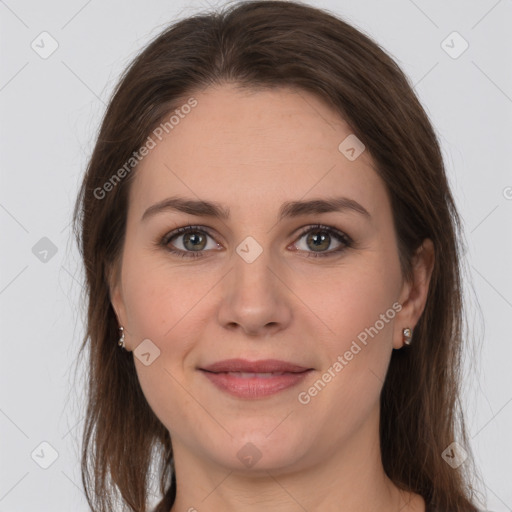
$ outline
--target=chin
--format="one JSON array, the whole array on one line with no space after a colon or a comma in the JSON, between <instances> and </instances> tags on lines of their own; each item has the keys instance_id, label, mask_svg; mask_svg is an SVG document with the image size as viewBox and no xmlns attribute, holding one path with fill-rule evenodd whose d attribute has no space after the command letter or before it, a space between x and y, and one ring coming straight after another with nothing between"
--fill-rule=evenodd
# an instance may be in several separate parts
<instances>
[{"instance_id":1,"label":"chin","mask_svg":"<svg viewBox=\"0 0 512 512\"><path fill-rule=\"evenodd\" d=\"M216 445L215 452L211 454L213 459L217 459L219 463L232 471L256 474L263 471L268 477L267 471L273 472L283 470L299 463L306 454L307 448L304 444L304 440L300 435L300 429L294 429L295 435L289 430L283 429L280 435L276 435L277 429L272 432L278 422L271 428L258 431L252 430L251 434L245 433L238 435L230 429L233 436L228 443Z\"/></svg>"}]
</instances>

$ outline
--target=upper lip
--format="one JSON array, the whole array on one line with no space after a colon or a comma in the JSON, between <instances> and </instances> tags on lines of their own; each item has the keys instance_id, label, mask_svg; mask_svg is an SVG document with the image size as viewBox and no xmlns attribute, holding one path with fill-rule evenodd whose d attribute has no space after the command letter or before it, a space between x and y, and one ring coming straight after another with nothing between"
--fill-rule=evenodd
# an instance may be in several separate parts
<instances>
[{"instance_id":1,"label":"upper lip","mask_svg":"<svg viewBox=\"0 0 512 512\"><path fill-rule=\"evenodd\" d=\"M311 369L303 366L280 360L274 359L270 359L255 361L251 361L238 358L236 359L232 359L222 360L201 368L200 369L216 373L223 372L242 372L261 373L284 372L288 372L299 373Z\"/></svg>"}]
</instances>

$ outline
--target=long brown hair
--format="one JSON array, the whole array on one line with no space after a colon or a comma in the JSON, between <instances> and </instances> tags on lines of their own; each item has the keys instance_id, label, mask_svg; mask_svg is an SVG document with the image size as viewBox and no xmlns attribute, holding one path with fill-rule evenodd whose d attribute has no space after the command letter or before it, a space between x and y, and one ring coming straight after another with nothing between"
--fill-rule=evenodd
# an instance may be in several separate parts
<instances>
[{"instance_id":1,"label":"long brown hair","mask_svg":"<svg viewBox=\"0 0 512 512\"><path fill-rule=\"evenodd\" d=\"M317 95L345 120L370 153L390 195L403 275L411 279L411 256L426 237L432 240L437 251L426 306L414 332L414 344L407 350L394 350L381 395L380 437L384 469L396 486L422 495L438 511L475 512L472 461L459 400L463 322L461 263L461 222L448 184L438 140L429 120L402 70L375 42L333 14L298 2L269 0L237 3L215 12L194 15L173 24L151 42L127 68L110 100L74 209L74 230L86 270L85 292L88 306L86 332L80 351L88 348L88 398L82 450L82 478L90 508L97 512L113 511L117 495L132 511L147 512L149 476L156 473L162 498L156 511L168 512L175 499L176 488L170 434L150 408L139 385L132 355L118 349L118 325L109 294L109 279L117 269L125 235L129 188L137 167L125 167L135 151L144 145L150 132L197 91L230 82L243 87L290 87ZM455 439L470 455L463 465L454 470L442 457L442 453ZM122 179L111 179L125 165Z\"/></svg>"}]
</instances>

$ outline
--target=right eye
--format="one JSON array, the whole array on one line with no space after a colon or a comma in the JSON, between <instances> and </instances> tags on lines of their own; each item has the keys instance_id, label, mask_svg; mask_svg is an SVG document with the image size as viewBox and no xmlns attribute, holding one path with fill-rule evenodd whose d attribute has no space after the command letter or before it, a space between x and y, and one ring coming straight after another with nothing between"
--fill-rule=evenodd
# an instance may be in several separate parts
<instances>
[{"instance_id":1,"label":"right eye","mask_svg":"<svg viewBox=\"0 0 512 512\"><path fill-rule=\"evenodd\" d=\"M207 237L212 238L208 231L201 227L197 226L187 226L178 228L164 236L161 242L170 252L180 257L202 257L202 253L207 247ZM176 239L181 240L181 249L170 242ZM218 243L214 242L210 248L220 247Z\"/></svg>"}]
</instances>

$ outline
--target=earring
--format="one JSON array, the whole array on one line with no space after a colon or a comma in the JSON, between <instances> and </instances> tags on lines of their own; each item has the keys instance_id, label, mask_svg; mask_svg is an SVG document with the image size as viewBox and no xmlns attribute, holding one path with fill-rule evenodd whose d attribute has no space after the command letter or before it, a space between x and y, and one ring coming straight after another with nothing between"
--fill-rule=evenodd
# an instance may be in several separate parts
<instances>
[{"instance_id":1,"label":"earring","mask_svg":"<svg viewBox=\"0 0 512 512\"><path fill-rule=\"evenodd\" d=\"M403 332L404 340L404 344L409 345L411 344L412 340L412 330L409 328L404 328L402 332Z\"/></svg>"},{"instance_id":2,"label":"earring","mask_svg":"<svg viewBox=\"0 0 512 512\"><path fill-rule=\"evenodd\" d=\"M121 332L121 336L118 342L118 345L124 349L125 349L125 338L124 329L122 326L118 328Z\"/></svg>"}]
</instances>

